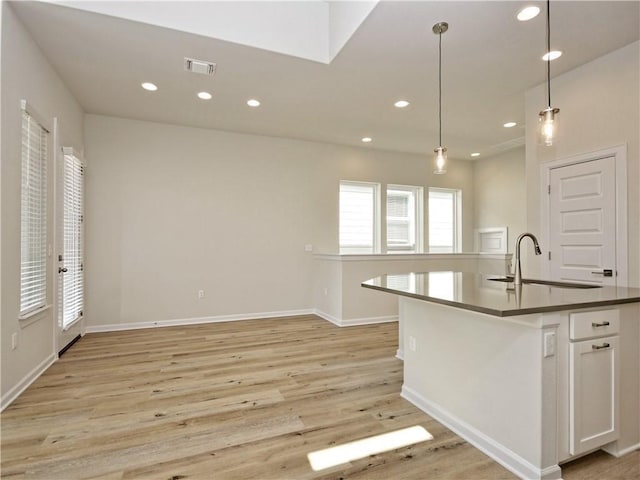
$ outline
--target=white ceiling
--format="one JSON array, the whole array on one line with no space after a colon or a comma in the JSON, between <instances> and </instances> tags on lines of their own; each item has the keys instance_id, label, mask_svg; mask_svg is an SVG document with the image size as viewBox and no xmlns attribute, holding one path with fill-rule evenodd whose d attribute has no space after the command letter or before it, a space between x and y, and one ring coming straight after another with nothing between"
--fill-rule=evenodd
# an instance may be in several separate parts
<instances>
[{"instance_id":1,"label":"white ceiling","mask_svg":"<svg viewBox=\"0 0 640 480\"><path fill-rule=\"evenodd\" d=\"M12 1L12 6L86 112L137 119L240 132L294 138L429 155L437 144L437 36L431 32L432 24L447 20L450 30L442 36L443 64L443 141L453 158L467 159L473 150L486 157L523 142L524 123L538 120L524 118L524 91L546 81L546 67L540 58L546 49L544 13L529 22L518 22L514 16L525 4L538 4L544 11L545 2L472 1L410 2L379 2L329 64L232 42L48 3ZM565 54L551 63L553 77L640 39L640 1L557 1L551 2L552 46ZM183 71L184 56L218 63L214 78ZM227 2L177 2L196 18L204 13L197 5L206 6L208 16ZM267 37L276 36L283 27L265 18L263 27ZM231 24L240 31L244 28L237 15L225 17L227 33ZM141 81L157 83L159 90L153 93L140 89ZM211 91L214 99L204 102L195 96L201 90ZM257 110L246 107L246 100L253 97L263 102ZM406 109L393 108L393 102L402 98L412 102ZM158 8L163 2L140 2L148 9ZM519 125L508 130L501 126L512 119ZM270 3L279 10L296 2ZM553 98L552 104L562 109L562 98ZM372 136L373 142L365 146L359 139ZM242 2L242 8L251 9L255 2Z\"/></svg>"}]
</instances>

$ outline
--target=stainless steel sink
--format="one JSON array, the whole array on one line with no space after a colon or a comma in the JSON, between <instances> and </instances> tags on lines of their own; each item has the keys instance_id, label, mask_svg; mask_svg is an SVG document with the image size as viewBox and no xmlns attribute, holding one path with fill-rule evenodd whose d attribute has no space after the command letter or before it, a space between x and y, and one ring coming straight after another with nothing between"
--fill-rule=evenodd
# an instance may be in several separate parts
<instances>
[{"instance_id":1,"label":"stainless steel sink","mask_svg":"<svg viewBox=\"0 0 640 480\"><path fill-rule=\"evenodd\" d=\"M531 279L522 279L522 284L536 284L549 286L563 288L587 289L594 288L602 288L598 285L584 284L579 283L565 282ZM489 278L488 280L500 282L510 283L514 281L514 276L509 276L505 277Z\"/></svg>"}]
</instances>

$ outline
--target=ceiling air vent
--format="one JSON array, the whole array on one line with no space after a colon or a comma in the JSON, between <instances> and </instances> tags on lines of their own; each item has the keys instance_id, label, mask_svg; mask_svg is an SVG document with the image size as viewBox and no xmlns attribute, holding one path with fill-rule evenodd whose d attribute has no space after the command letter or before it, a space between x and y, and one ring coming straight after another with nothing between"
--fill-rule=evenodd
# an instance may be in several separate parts
<instances>
[{"instance_id":1,"label":"ceiling air vent","mask_svg":"<svg viewBox=\"0 0 640 480\"><path fill-rule=\"evenodd\" d=\"M521 146L525 145L525 137L523 136L514 139L503 142L499 144L492 145L490 148L491 150L500 152L512 149Z\"/></svg>"},{"instance_id":2,"label":"ceiling air vent","mask_svg":"<svg viewBox=\"0 0 640 480\"><path fill-rule=\"evenodd\" d=\"M188 58L186 56L184 59L184 67L185 71L207 75L212 76L216 73L215 72L216 64L210 62Z\"/></svg>"}]
</instances>

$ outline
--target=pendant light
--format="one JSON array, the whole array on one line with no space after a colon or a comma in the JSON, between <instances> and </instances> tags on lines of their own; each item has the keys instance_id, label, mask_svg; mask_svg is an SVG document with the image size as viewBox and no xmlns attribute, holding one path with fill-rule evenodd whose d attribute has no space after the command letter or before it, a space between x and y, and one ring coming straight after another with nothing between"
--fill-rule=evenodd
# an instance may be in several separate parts
<instances>
[{"instance_id":1,"label":"pendant light","mask_svg":"<svg viewBox=\"0 0 640 480\"><path fill-rule=\"evenodd\" d=\"M551 106L550 75L550 67L551 59L547 56L547 88L548 98L547 107L539 113L539 141L546 146L552 146L557 133L557 120L556 116L560 110ZM550 0L547 0L547 17L546 24L547 46L547 54L551 51L550 38Z\"/></svg>"},{"instance_id":2,"label":"pendant light","mask_svg":"<svg viewBox=\"0 0 640 480\"><path fill-rule=\"evenodd\" d=\"M447 148L442 146L442 57L441 46L442 34L448 30L448 23L444 22L440 22L435 24L432 28L433 33L438 35L439 39L439 47L438 52L439 58L438 81L438 89L439 93L438 102L439 124L439 146L434 151L435 155L434 160L435 167L434 174L442 174L446 173L447 152Z\"/></svg>"}]
</instances>

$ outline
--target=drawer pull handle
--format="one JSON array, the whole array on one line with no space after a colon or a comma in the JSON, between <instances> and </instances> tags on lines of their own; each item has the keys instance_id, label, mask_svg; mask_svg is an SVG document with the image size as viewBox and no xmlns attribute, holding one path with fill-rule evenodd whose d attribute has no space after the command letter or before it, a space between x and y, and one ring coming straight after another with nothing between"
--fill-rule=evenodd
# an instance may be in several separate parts
<instances>
[{"instance_id":1,"label":"drawer pull handle","mask_svg":"<svg viewBox=\"0 0 640 480\"><path fill-rule=\"evenodd\" d=\"M609 326L611 322L605 321L600 323L594 322L592 323L592 327L598 327Z\"/></svg>"},{"instance_id":2,"label":"drawer pull handle","mask_svg":"<svg viewBox=\"0 0 640 480\"><path fill-rule=\"evenodd\" d=\"M611 347L610 346L610 344L606 343L601 344L603 345L592 345L592 349L595 350L603 349Z\"/></svg>"}]
</instances>

